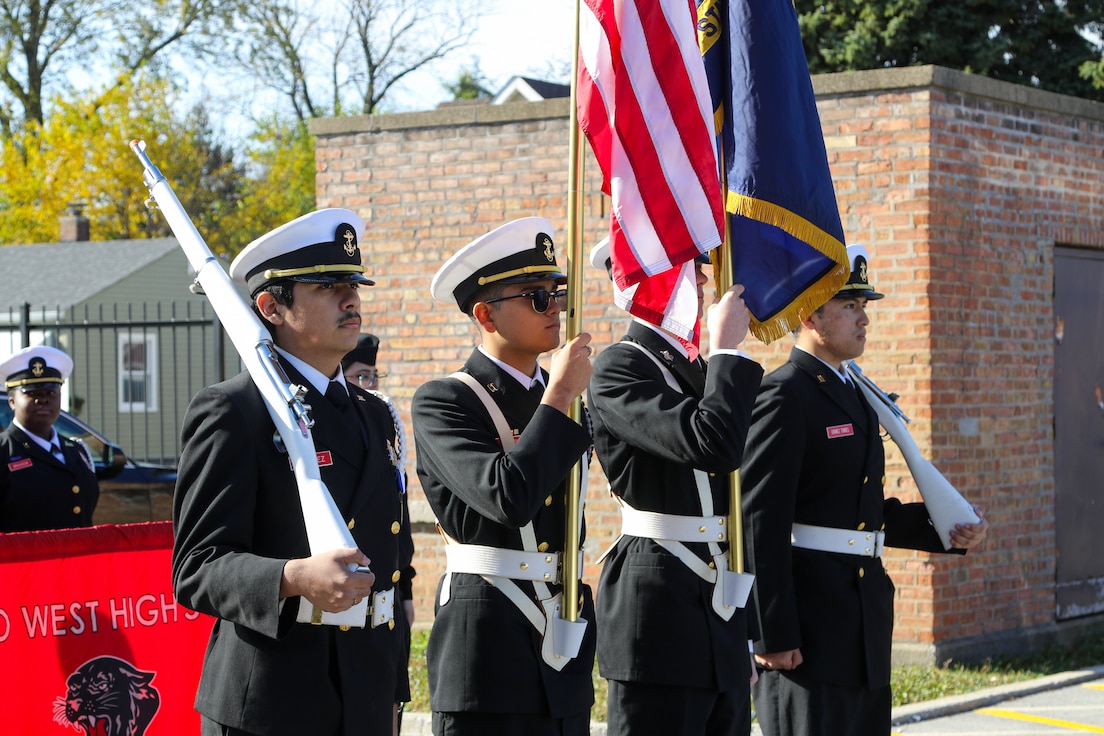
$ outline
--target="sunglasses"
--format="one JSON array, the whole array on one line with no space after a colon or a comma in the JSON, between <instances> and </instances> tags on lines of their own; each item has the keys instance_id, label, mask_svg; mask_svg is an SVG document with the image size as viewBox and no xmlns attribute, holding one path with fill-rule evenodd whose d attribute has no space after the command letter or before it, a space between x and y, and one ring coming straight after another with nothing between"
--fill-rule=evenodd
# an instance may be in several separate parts
<instances>
[{"instance_id":1,"label":"sunglasses","mask_svg":"<svg viewBox=\"0 0 1104 736\"><path fill-rule=\"evenodd\" d=\"M483 300L487 304L518 298L527 298L531 299L533 309L539 313L546 313L554 297L560 310L566 309L567 299L567 289L563 288L550 292L542 288L530 292L526 292L515 295Z\"/></svg>"}]
</instances>

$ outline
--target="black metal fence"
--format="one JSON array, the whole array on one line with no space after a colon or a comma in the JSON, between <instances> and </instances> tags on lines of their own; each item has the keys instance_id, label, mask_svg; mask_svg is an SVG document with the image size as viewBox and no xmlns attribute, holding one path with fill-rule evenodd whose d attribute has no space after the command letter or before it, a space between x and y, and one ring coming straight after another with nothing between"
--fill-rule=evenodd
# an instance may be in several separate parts
<instances>
[{"instance_id":1,"label":"black metal fence","mask_svg":"<svg viewBox=\"0 0 1104 736\"><path fill-rule=\"evenodd\" d=\"M75 368L65 387L67 409L120 446L132 459L161 464L176 464L180 449L180 428L186 406L197 390L239 371L239 358L206 299L186 302L163 302L124 304L85 304L67 308L24 305L0 312L0 350L3 354L31 345L49 345L63 350L73 358Z\"/></svg>"}]
</instances>

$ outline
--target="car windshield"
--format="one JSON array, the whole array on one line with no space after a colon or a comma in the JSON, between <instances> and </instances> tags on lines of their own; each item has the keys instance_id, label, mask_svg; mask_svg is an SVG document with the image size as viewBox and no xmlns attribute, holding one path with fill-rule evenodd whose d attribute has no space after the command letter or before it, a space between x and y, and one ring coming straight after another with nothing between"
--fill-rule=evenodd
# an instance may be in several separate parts
<instances>
[{"instance_id":1,"label":"car windshield","mask_svg":"<svg viewBox=\"0 0 1104 736\"><path fill-rule=\"evenodd\" d=\"M63 410L54 425L59 435L79 440L83 442L97 463L102 463L108 454L107 447L107 440L67 412ZM6 393L0 393L0 427L7 428L11 423L13 416L13 410L8 402Z\"/></svg>"}]
</instances>

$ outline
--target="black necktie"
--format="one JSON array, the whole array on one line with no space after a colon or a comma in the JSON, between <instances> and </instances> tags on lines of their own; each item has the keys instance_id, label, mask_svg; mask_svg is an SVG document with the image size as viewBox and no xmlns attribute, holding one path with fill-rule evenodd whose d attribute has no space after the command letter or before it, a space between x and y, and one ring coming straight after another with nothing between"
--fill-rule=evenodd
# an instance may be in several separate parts
<instances>
[{"instance_id":1,"label":"black necktie","mask_svg":"<svg viewBox=\"0 0 1104 736\"><path fill-rule=\"evenodd\" d=\"M542 398L545 387L540 381L533 381L530 386L529 390L529 394L539 403Z\"/></svg>"},{"instance_id":2,"label":"black necktie","mask_svg":"<svg viewBox=\"0 0 1104 736\"><path fill-rule=\"evenodd\" d=\"M352 410L350 398L347 389L335 381L331 381L328 385L325 394L327 399L344 417L348 418Z\"/></svg>"},{"instance_id":3,"label":"black necktie","mask_svg":"<svg viewBox=\"0 0 1104 736\"><path fill-rule=\"evenodd\" d=\"M326 398L337 410L349 427L356 427L366 446L368 442L368 435L353 404L347 388L336 381L332 381L328 384L325 394Z\"/></svg>"},{"instance_id":4,"label":"black necktie","mask_svg":"<svg viewBox=\"0 0 1104 736\"><path fill-rule=\"evenodd\" d=\"M58 444L53 444L51 447L51 453L55 458L64 463L65 462L64 455L61 448Z\"/></svg>"}]
</instances>

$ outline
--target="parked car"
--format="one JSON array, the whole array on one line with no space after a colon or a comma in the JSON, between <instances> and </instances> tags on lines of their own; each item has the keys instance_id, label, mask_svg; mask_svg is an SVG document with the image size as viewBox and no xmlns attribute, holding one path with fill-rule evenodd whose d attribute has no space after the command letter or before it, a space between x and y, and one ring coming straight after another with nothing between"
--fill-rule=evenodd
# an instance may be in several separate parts
<instances>
[{"instance_id":1,"label":"parked car","mask_svg":"<svg viewBox=\"0 0 1104 736\"><path fill-rule=\"evenodd\" d=\"M142 486L161 483L175 483L177 471L175 467L137 462L128 458L120 447L100 432L63 409L54 425L59 435L81 440L89 450L93 458L97 477L101 480L109 480L114 484ZM5 392L0 392L0 427L6 428L12 420L13 413Z\"/></svg>"}]
</instances>

